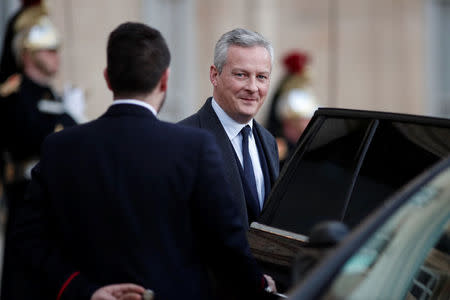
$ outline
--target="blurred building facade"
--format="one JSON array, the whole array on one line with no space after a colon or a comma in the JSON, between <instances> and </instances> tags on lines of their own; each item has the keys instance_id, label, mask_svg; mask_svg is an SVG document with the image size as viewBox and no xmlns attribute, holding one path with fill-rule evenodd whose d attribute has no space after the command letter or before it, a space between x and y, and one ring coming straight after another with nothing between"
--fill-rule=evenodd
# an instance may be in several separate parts
<instances>
[{"instance_id":1,"label":"blurred building facade","mask_svg":"<svg viewBox=\"0 0 450 300\"><path fill-rule=\"evenodd\" d=\"M272 93L282 74L281 57L290 50L300 48L307 52L312 58L310 66L314 92L322 106L364 109L444 116L450 116L450 28L450 0L307 0L226 0L98 0L94 2L86 0L47 0L54 21L60 29L63 37L62 68L57 81L61 84L68 81L86 90L88 117L95 118L111 103L111 96L101 76L106 63L105 47L108 33L120 23L127 20L144 22L160 29L167 39L173 55L170 88L167 103L161 115L164 120L177 121L197 110L212 91L209 79L209 67L212 62L214 45L221 34L235 27L245 27L263 33L275 46L275 63L272 76ZM4 30L6 19L18 6L19 0L5 0L0 5L0 29ZM257 118L264 121L269 105L264 105Z\"/></svg>"}]
</instances>

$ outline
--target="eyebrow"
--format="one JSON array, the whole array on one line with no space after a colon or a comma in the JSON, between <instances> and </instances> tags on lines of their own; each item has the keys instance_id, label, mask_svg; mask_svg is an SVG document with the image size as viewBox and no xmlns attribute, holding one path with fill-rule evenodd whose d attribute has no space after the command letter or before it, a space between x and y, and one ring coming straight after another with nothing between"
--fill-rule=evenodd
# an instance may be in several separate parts
<instances>
[{"instance_id":1,"label":"eyebrow","mask_svg":"<svg viewBox=\"0 0 450 300\"><path fill-rule=\"evenodd\" d=\"M240 68L235 68L230 70L232 71L230 72L238 72L253 73L251 72L250 72L247 70ZM258 72L254 72L257 74L270 74L270 71L256 71Z\"/></svg>"}]
</instances>

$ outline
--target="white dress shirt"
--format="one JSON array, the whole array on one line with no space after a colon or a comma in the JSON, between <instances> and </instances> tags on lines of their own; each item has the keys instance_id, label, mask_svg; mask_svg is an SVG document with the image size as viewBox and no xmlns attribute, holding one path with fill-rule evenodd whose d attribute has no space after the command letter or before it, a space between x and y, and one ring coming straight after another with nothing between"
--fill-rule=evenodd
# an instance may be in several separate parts
<instances>
[{"instance_id":1,"label":"white dress shirt","mask_svg":"<svg viewBox=\"0 0 450 300\"><path fill-rule=\"evenodd\" d=\"M129 104L141 106L146 108L152 112L155 116L157 116L157 112L155 108L149 104L145 102L140 100L130 99L117 99L119 100L114 100L112 104L111 105L125 104Z\"/></svg>"},{"instance_id":2,"label":"white dress shirt","mask_svg":"<svg viewBox=\"0 0 450 300\"><path fill-rule=\"evenodd\" d=\"M244 126L249 125L253 130L253 119L246 124L241 124L235 121L230 117L227 114L217 103L213 97L212 100L212 107L218 117L230 140L238 157L242 167L243 167L242 142L242 136L240 133ZM249 137L249 151L253 166L259 201L261 210L262 209L264 200L265 192L264 179L261 165L258 151L253 133L251 130Z\"/></svg>"}]
</instances>

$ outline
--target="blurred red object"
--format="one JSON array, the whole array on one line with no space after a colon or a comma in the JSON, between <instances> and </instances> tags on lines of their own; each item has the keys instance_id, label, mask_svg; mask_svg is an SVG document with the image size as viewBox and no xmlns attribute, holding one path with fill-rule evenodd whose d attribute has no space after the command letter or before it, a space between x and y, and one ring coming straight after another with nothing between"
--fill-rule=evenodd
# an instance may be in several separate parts
<instances>
[{"instance_id":1,"label":"blurred red object","mask_svg":"<svg viewBox=\"0 0 450 300\"><path fill-rule=\"evenodd\" d=\"M303 71L306 65L309 61L310 59L308 55L299 51L294 51L287 53L283 58L283 63L289 73L296 73L301 74Z\"/></svg>"}]
</instances>

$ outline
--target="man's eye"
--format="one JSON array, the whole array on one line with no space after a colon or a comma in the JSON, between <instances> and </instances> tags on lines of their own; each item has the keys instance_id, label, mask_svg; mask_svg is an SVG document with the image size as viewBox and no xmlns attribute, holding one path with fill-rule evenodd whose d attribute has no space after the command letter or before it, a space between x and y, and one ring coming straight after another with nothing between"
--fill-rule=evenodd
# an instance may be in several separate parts
<instances>
[{"instance_id":1,"label":"man's eye","mask_svg":"<svg viewBox=\"0 0 450 300\"><path fill-rule=\"evenodd\" d=\"M258 79L266 80L267 78L267 76L263 75L258 75L258 77L257 75Z\"/></svg>"},{"instance_id":2,"label":"man's eye","mask_svg":"<svg viewBox=\"0 0 450 300\"><path fill-rule=\"evenodd\" d=\"M235 76L239 77L243 77L245 75L242 73L235 73Z\"/></svg>"}]
</instances>

